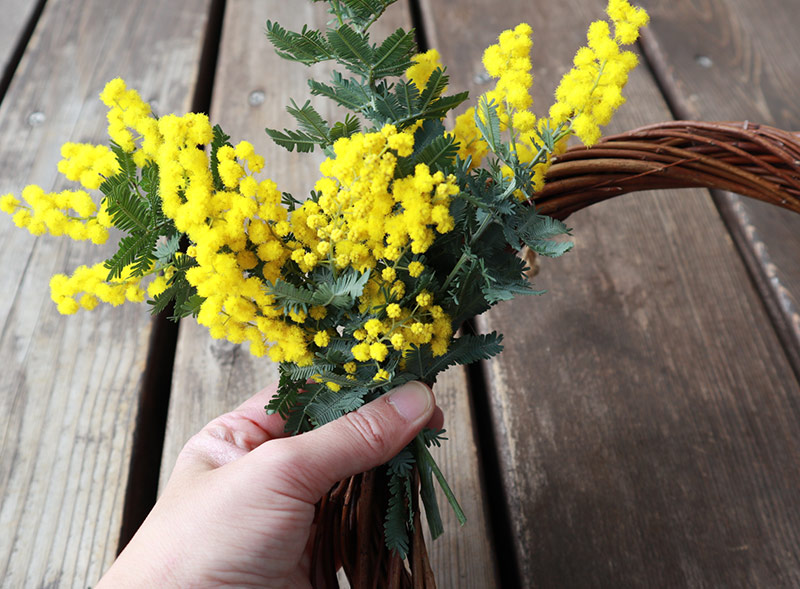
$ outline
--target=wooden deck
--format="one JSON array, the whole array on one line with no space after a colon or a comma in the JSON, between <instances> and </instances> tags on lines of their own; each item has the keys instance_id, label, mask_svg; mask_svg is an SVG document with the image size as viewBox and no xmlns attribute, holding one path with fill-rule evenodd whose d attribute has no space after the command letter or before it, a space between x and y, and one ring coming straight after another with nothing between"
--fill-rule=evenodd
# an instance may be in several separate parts
<instances>
[{"instance_id":1,"label":"wooden deck","mask_svg":"<svg viewBox=\"0 0 800 589\"><path fill-rule=\"evenodd\" d=\"M800 216L728 195L696 190L625 196L570 217L577 248L562 259L545 262L536 283L550 294L503 305L478 321L479 330L502 330L508 346L500 358L483 366L451 371L435 387L451 438L438 456L470 519L462 530L448 517L446 535L430 549L440 587L799 587L800 576ZM183 442L204 424L276 378L275 366L210 337L190 320L176 327L149 319L144 308L132 306L61 317L49 299L48 277L103 258L108 251L56 238L32 238L0 215L0 448L0 575L2 587L85 587L94 585L151 505ZM294 28L326 21L318 6L299 0L0 0L0 195L31 183L59 187L56 166L63 141L103 141L105 116L97 95L107 80L121 75L162 113L207 110L233 137L250 139L267 157L270 173L284 190L303 193L319 159L291 155L270 144L262 128L282 126L288 98L305 99L307 69L275 58L262 32L268 18ZM641 0L653 19L642 40L643 63L633 76L614 131L672 118L755 121L800 130L800 12L792 0ZM544 113L558 79L604 6L603 0L400 0L380 26L381 32L415 24L425 45L440 49L454 89L484 90L480 53L504 29L526 20L535 30L536 103Z\"/></svg>"}]
</instances>

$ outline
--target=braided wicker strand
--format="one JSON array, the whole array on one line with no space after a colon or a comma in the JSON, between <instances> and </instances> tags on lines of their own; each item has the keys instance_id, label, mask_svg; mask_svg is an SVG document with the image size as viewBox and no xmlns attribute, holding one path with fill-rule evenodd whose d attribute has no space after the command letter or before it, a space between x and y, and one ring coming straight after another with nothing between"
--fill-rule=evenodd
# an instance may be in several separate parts
<instances>
[{"instance_id":1,"label":"braided wicker strand","mask_svg":"<svg viewBox=\"0 0 800 589\"><path fill-rule=\"evenodd\" d=\"M561 219L589 205L624 194L643 190L698 187L726 190L768 202L800 213L800 133L792 133L771 127L744 122L717 122L674 121L646 126L606 138L591 148L573 147L557 158L548 171L545 187L534 199L539 212Z\"/></svg>"}]
</instances>

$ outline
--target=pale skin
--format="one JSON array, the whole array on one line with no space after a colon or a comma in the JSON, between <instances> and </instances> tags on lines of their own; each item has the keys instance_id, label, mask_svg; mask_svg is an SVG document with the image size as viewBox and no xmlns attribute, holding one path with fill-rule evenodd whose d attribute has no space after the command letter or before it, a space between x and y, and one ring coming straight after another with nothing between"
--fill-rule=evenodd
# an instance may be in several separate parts
<instances>
[{"instance_id":1,"label":"pale skin","mask_svg":"<svg viewBox=\"0 0 800 589\"><path fill-rule=\"evenodd\" d=\"M281 417L265 414L264 407L276 390L274 385L263 390L233 411L216 418L191 438L181 452L162 496L128 545L95 588L102 589L133 587L212 587L309 588L310 547L313 543L314 506L335 482L383 464L400 451L424 427L441 428L443 419L428 386L414 381L317 430L293 437L285 437Z\"/></svg>"}]
</instances>

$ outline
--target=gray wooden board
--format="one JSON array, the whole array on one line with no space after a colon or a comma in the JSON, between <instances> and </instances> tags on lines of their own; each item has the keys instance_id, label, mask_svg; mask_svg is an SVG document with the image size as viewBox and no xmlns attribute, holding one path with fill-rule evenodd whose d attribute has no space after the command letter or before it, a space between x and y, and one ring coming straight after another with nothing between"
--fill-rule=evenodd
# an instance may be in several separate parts
<instances>
[{"instance_id":1,"label":"gray wooden board","mask_svg":"<svg viewBox=\"0 0 800 589\"><path fill-rule=\"evenodd\" d=\"M774 125L792 131L800 131L800 48L792 40L800 26L800 14L795 0L710 0L700 5L686 0L643 0L654 18L645 36L645 47L652 60L656 74L669 89L678 116L695 119L716 120L741 120ZM800 374L800 222L800 216L762 203L734 195L725 196L726 213L734 227L733 236L744 247L757 279L768 294L768 302L773 306L796 372Z\"/></svg>"},{"instance_id":2,"label":"gray wooden board","mask_svg":"<svg viewBox=\"0 0 800 589\"><path fill-rule=\"evenodd\" d=\"M503 331L507 350L486 367L501 468L523 585L547 587L784 587L800 585L800 442L798 384L739 256L707 194L696 190L632 196L598 205L569 219L575 230L576 249L562 259L544 262L536 284L551 291L542 298L518 300L501 306L480 321L482 329ZM559 77L568 67L590 21L602 17L602 1L510 1L501 10L484 0L427 1L422 4L429 36L450 68L452 89L484 89L480 54L501 29L526 21L533 25L537 111L546 112ZM630 98L613 126L616 131L670 117L649 72L640 68L625 91ZM724 102L727 94L707 97L708 101Z\"/></svg>"},{"instance_id":3,"label":"gray wooden board","mask_svg":"<svg viewBox=\"0 0 800 589\"><path fill-rule=\"evenodd\" d=\"M28 23L33 16L39 3L38 0L1 0L0 5L0 13L3 17L0 21L0 76L5 74L9 66L13 66L13 59L18 46L23 40Z\"/></svg>"},{"instance_id":4,"label":"gray wooden board","mask_svg":"<svg viewBox=\"0 0 800 589\"><path fill-rule=\"evenodd\" d=\"M251 141L267 161L264 174L276 180L280 189L301 197L310 190L321 155L289 153L273 144L263 131L265 126L294 128L294 122L283 110L292 97L301 105L308 95L306 78L327 76L321 68L312 69L277 58L263 33L265 20L270 19L297 31L304 22L321 28L329 17L309 2L288 3L276 1L237 0L228 2L212 103L213 120L221 124L234 142L243 139ZM429 546L440 588L495 587L496 570L489 537L485 502L475 443L466 377L463 371L453 370L437 383L436 394L446 414L446 425L452 439L435 453L446 476L461 500L470 522L461 530L441 497L446 535ZM186 319L181 325L163 456L161 482L162 488L182 446L191 435L216 416L232 409L255 392L277 378L277 366L265 358L254 358L242 347L211 339L205 329ZM408 12L404 3L399 3L375 26L374 38L387 35L400 25L408 28ZM331 117L337 116L325 101L314 100L320 111Z\"/></svg>"},{"instance_id":5,"label":"gray wooden board","mask_svg":"<svg viewBox=\"0 0 800 589\"><path fill-rule=\"evenodd\" d=\"M0 215L0 321L0 353L5 365L0 380L0 571L4 587L85 586L94 584L116 553L143 371L147 356L151 322L145 307L104 308L71 317L60 316L49 298L49 276L101 260L111 252L112 243L100 248L51 237L35 238L13 226L7 215ZM0 110L0 191L18 193L26 183L37 183L50 190L67 184L55 174L62 142L105 140L105 108L97 97L105 82L120 74L163 111L187 109L195 82L210 0L191 0L178 4L149 0L133 3L122 0L48 1Z\"/></svg>"}]
</instances>

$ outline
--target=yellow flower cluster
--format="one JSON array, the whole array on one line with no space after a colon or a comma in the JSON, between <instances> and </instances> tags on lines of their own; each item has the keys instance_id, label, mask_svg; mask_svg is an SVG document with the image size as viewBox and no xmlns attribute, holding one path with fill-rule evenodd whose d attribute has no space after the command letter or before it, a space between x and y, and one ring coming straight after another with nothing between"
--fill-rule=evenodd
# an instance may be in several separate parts
<instances>
[{"instance_id":1,"label":"yellow flower cluster","mask_svg":"<svg viewBox=\"0 0 800 589\"><path fill-rule=\"evenodd\" d=\"M401 133L389 125L379 133L359 134L338 141L333 148L336 156L321 164L323 178L317 183L318 201L307 201L290 218L274 182L253 177L265 164L249 142L219 148L214 170L206 147L214 136L207 116L195 114L154 118L137 92L118 79L108 83L101 96L109 108L109 136L141 166L157 164L163 211L192 244L184 255L192 264L185 277L203 299L197 321L209 328L212 336L238 343L248 341L255 356L269 352L272 359L310 365L314 348L326 347L336 333L315 326L328 312L323 306L286 314L264 287L265 281L276 282L290 256L305 273L322 261L339 270L350 266L362 272L380 265L383 273L374 275L360 301L360 312L385 318L364 331L369 359L384 362L390 345L399 350L431 341L442 354L450 336L450 322L441 309L425 296L412 308L402 308L394 302L404 296L405 286L395 273L400 269L415 278L424 270L417 259L401 269L398 265L403 253L422 254L433 242L435 234L452 230L454 222L449 213L450 198L459 192L455 180L419 164L412 175L395 180L396 159L413 153L413 128ZM87 193L80 191L48 195L33 185L22 192L33 214L10 194L1 199L0 208L15 215L16 222L36 232L66 233L76 238L106 239L110 219L104 207L95 218L96 207ZM124 299L142 301L145 295L142 277L132 277L128 268L118 280L107 281L108 269L100 264L91 268L79 267L71 277L57 275L51 282L52 297L63 314L93 308L101 301L119 305ZM116 158L109 149L85 144L66 144L60 171L88 188L97 188L104 178L118 173ZM146 293L155 298L167 288L175 268L158 269ZM79 217L68 218L62 210L73 208ZM223 188L213 184L216 171ZM391 316L385 309L392 303Z\"/></svg>"},{"instance_id":2,"label":"yellow flower cluster","mask_svg":"<svg viewBox=\"0 0 800 589\"><path fill-rule=\"evenodd\" d=\"M354 336L360 343L351 348L355 359L360 362L376 361L381 364L387 357L390 347L397 351L404 352L415 346L430 344L434 356L443 355L447 350L452 332L451 319L439 305L435 305L432 294L423 290L405 306L396 303L406 294L404 281L396 280L396 269L388 265L381 273L372 276L360 298L359 311L375 315L360 328L354 332ZM407 270L412 277L418 272L422 273L422 265L417 261L410 263Z\"/></svg>"},{"instance_id":3,"label":"yellow flower cluster","mask_svg":"<svg viewBox=\"0 0 800 589\"><path fill-rule=\"evenodd\" d=\"M177 229L188 236L193 245L188 252L197 264L187 272L187 279L204 298L198 320L210 329L212 336L238 342L249 341L252 353L262 356L267 350L266 340L278 342L273 350L275 359L310 363L305 331L299 326L285 320L282 311L264 291L262 278L250 273L259 264L263 278L276 280L289 253L280 238L288 234L287 210L281 205L281 194L272 180L256 181L251 174L260 171L264 163L248 142L218 150L218 172L226 190L215 191L209 155L197 146L209 145L214 135L207 117L201 114L171 115L156 119L138 93L118 78L107 84L100 97L108 107L109 136L142 167L152 162L159 166L159 192L164 213L174 221ZM51 284L52 296L63 313L73 313L80 307L91 309L100 301L120 304L124 299L141 301L144 295L139 278L130 278L128 270L119 281L105 282L108 270L101 264L91 268L79 268L71 278L56 276ZM25 210L16 213L15 220L37 232L45 226L54 233L63 232L79 239L96 234L102 223L110 227L110 220L104 210L85 224L55 216L53 209L74 208L82 218L94 214L95 207L85 192L45 195L36 187L28 187L22 195L35 210L32 216ZM98 146L67 144L62 150L65 160L59 167L68 178L80 181L89 188L99 184L96 179L117 172L117 164L109 158L110 150ZM168 268L157 275L147 290L152 298L165 290L173 270ZM19 207L19 201L7 195L2 202L3 211Z\"/></svg>"},{"instance_id":4,"label":"yellow flower cluster","mask_svg":"<svg viewBox=\"0 0 800 589\"><path fill-rule=\"evenodd\" d=\"M251 168L260 169L260 158L253 153L252 145L242 142L234 148L219 149L219 175L228 190L213 193L213 197L202 202L188 201L181 205L178 214L186 213L187 224L183 229L195 245L190 250L198 265L187 271L186 278L205 299L198 314L198 322L208 327L213 337L227 339L236 343L249 341L251 354L262 355L268 350L267 341L276 342L269 352L273 360L307 364L311 361L306 332L293 321L296 317L285 319L282 308L274 305L273 297L265 293L263 280L276 281L290 252L281 239L288 234L287 210L281 205L281 194L272 180L257 181L245 171L244 164ZM261 269L258 275L253 271L257 266Z\"/></svg>"},{"instance_id":5,"label":"yellow flower cluster","mask_svg":"<svg viewBox=\"0 0 800 589\"><path fill-rule=\"evenodd\" d=\"M130 276L131 267L125 269L120 278L107 282L108 268L101 262L91 267L83 266L78 267L71 276L56 274L50 280L51 298L57 305L59 312L63 314L73 314L81 308L91 310L95 308L100 301L117 306L127 301L136 302L142 302L145 294L139 283L141 278Z\"/></svg>"},{"instance_id":6,"label":"yellow flower cluster","mask_svg":"<svg viewBox=\"0 0 800 589\"><path fill-rule=\"evenodd\" d=\"M520 161L525 164L543 156L539 152L537 132L549 123L545 120L538 120L531 110L532 102L530 91L533 82L530 52L533 44L531 39L532 31L528 24L522 23L513 29L502 32L497 43L487 48L483 56L483 63L487 73L498 80L494 88L483 95L480 99L495 104L501 123L501 130L511 128L514 149ZM459 156L463 159L471 156L473 167L479 166L483 158L488 152L488 146L481 136L474 119L476 109L472 107L457 118L453 133L459 143ZM545 173L550 164L549 153L545 159L534 166L534 189L539 190L543 187ZM526 198L520 190L514 194L521 198ZM506 167L506 174L510 176L512 172Z\"/></svg>"},{"instance_id":7,"label":"yellow flower cluster","mask_svg":"<svg viewBox=\"0 0 800 589\"><path fill-rule=\"evenodd\" d=\"M436 233L445 233L453 229L454 223L449 211L451 197L459 192L455 179L438 172L432 174L427 166L418 163L413 174L399 179L394 179L397 158L410 155L414 148L412 131L398 133L394 126L388 125L378 133L358 134L338 140L334 146L335 157L327 160L319 167L324 176L315 185L319 198L315 201L307 201L291 216L291 228L296 241L288 244L294 248L291 256L303 272L308 272L322 262L339 270L349 267L362 271L378 268L379 272L373 272L360 299L360 312L384 317L371 319L354 334L361 342L352 349L355 360L385 362L390 346L399 351L407 350L413 345L431 344L437 355L446 351L451 333L450 319L427 298L412 308L403 308L395 302L405 295L405 283L397 277L398 270L406 270L411 278L423 272L422 262L413 259L404 269L397 266L404 253L422 254L432 245ZM329 335L317 333L314 341L319 348L328 345ZM375 379L380 379L385 370L381 368Z\"/></svg>"},{"instance_id":8,"label":"yellow flower cluster","mask_svg":"<svg viewBox=\"0 0 800 589\"><path fill-rule=\"evenodd\" d=\"M61 149L61 154L64 159L59 162L58 169L68 180L77 181L85 188L89 190L97 190L106 178L116 175L119 171L119 166L115 155L108 147L101 145L70 143L65 143Z\"/></svg>"},{"instance_id":9,"label":"yellow flower cluster","mask_svg":"<svg viewBox=\"0 0 800 589\"><path fill-rule=\"evenodd\" d=\"M354 335L361 341L352 348L353 357L360 362L368 362L373 360L379 363L386 361L390 348L403 352L414 346L430 344L434 356L443 355L447 350L452 333L451 320L438 305L433 305L433 297L428 293L424 292L417 296L413 307L409 308L393 303L384 306L385 312L383 319L375 318L368 320L361 329L357 330Z\"/></svg>"},{"instance_id":10,"label":"yellow flower cluster","mask_svg":"<svg viewBox=\"0 0 800 589\"><path fill-rule=\"evenodd\" d=\"M552 153L540 154L538 132L569 124L573 132L587 145L593 145L600 137L599 127L608 123L616 110L625 100L621 92L627 81L628 73L637 63L636 56L630 51L620 51L620 45L635 43L640 28L649 21L644 9L632 7L627 0L609 0L607 12L614 26L614 36L610 34L609 24L604 21L593 22L588 33L588 46L580 49L575 58L575 67L564 76L556 92L556 103L550 108L549 119L537 119L530 109L531 103L530 88L532 83L530 53L532 45L530 27L524 23L501 34L497 44L491 46L484 52L483 63L487 72L498 80L495 88L484 95L486 101L495 101L503 129L511 128L514 147L520 162L531 162L544 155L545 159L534 166L534 190L542 189ZM474 121L475 111L474 107L457 117L453 133L459 143L459 156L464 159L472 157L473 167L478 166L488 150ZM556 154L567 146L563 141L556 145Z\"/></svg>"},{"instance_id":11,"label":"yellow flower cluster","mask_svg":"<svg viewBox=\"0 0 800 589\"><path fill-rule=\"evenodd\" d=\"M437 68L441 67L440 60L440 53L435 49L431 49L423 53L418 54L413 57L413 65L406 70L406 77L421 91L424 89L431 75Z\"/></svg>"},{"instance_id":12,"label":"yellow flower cluster","mask_svg":"<svg viewBox=\"0 0 800 589\"><path fill-rule=\"evenodd\" d=\"M609 23L605 21L597 21L591 24L587 35L588 45L578 50L574 59L574 66L562 79L556 91L556 103L550 108L550 117L555 126L571 121L573 131L587 146L596 143L600 136L599 127L608 124L614 113L625 101L622 91L627 82L629 72L637 63L637 57L632 51L620 51L620 45L630 44L636 41L640 28L647 24L649 17L643 9L632 7L627 0L610 0L606 11L614 26L615 35L611 35Z\"/></svg>"},{"instance_id":13,"label":"yellow flower cluster","mask_svg":"<svg viewBox=\"0 0 800 589\"><path fill-rule=\"evenodd\" d=\"M18 227L27 229L32 235L41 235L47 232L56 236L66 235L75 240L90 240L96 244L103 244L108 238L107 228L111 226L111 220L104 206L98 213L97 207L86 191L71 191L67 190L56 193L47 193L39 186L29 185L22 192L22 197L26 204L9 194L0 197L0 211L13 215L13 221Z\"/></svg>"},{"instance_id":14,"label":"yellow flower cluster","mask_svg":"<svg viewBox=\"0 0 800 589\"><path fill-rule=\"evenodd\" d=\"M495 88L484 95L489 101L493 101L497 104L502 124L508 124L509 114L527 112L532 103L529 90L532 84L530 53L532 47L531 28L528 24L521 23L515 29L503 31L498 39L498 43L487 48L483 56L483 63L489 75L498 79ZM535 117L526 126L525 132L533 128Z\"/></svg>"},{"instance_id":15,"label":"yellow flower cluster","mask_svg":"<svg viewBox=\"0 0 800 589\"><path fill-rule=\"evenodd\" d=\"M135 135L131 132L131 128L142 138L141 147L134 155L134 160L139 167L143 167L147 159L153 160L160 143L160 135L157 129L158 122L154 117L148 116L152 113L150 106L142 100L138 92L132 89L128 89L124 81L120 78L116 78L108 83L100 95L100 99L109 109L107 115L109 137L128 153L136 151Z\"/></svg>"},{"instance_id":16,"label":"yellow flower cluster","mask_svg":"<svg viewBox=\"0 0 800 589\"><path fill-rule=\"evenodd\" d=\"M449 212L450 197L459 193L455 177L446 177L441 172L431 173L426 165L418 163L413 174L400 179L394 179L397 157L409 156L413 150L413 135L409 132L398 133L394 126L388 125L379 133L359 134L337 140L333 147L337 157L328 159L319 166L323 176L314 186L320 197L315 201L307 201L292 214L291 227L297 242L291 257L304 272L310 271L324 258L340 269L350 266L360 271L375 267L379 258L396 262L407 249L416 255L425 252L433 242L436 232L445 233L453 228L454 222Z\"/></svg>"},{"instance_id":17,"label":"yellow flower cluster","mask_svg":"<svg viewBox=\"0 0 800 589\"><path fill-rule=\"evenodd\" d=\"M506 129L511 122L523 140L533 136L537 119L530 110L532 99L529 91L532 84L531 65L529 54L532 46L530 25L523 23L512 30L506 30L499 36L498 43L486 48L483 57L483 63L488 74L498 79L495 88L485 93L481 98L494 103L501 121L501 128ZM459 143L459 155L463 160L471 156L473 168L479 166L483 158L488 152L488 146L482 139L474 119L476 107L470 107L467 111L457 117L453 133Z\"/></svg>"},{"instance_id":18,"label":"yellow flower cluster","mask_svg":"<svg viewBox=\"0 0 800 589\"><path fill-rule=\"evenodd\" d=\"M209 154L197 147L212 142L213 131L206 115L191 113L183 116L169 115L154 121L136 93L116 84L112 87L115 105L123 96L127 109L112 118L116 123L122 116L126 129L113 129L118 134L130 133L127 126L141 133L141 146L137 151L145 161L153 161L158 165L160 194L164 213L174 221L177 229L188 237L193 244L188 253L198 264L187 271L186 279L205 300L200 308L197 322L208 327L213 338L224 338L236 343L249 342L251 353L261 356L267 352L269 341L277 343L269 352L274 359L308 364L311 360L304 331L298 326L284 320L282 309L276 308L272 297L266 294L261 277L274 282L280 275L280 270L289 253L280 239L288 233L287 212L281 204L281 194L272 180L258 181L252 176L263 168L264 161L247 141L236 145L219 148L217 169L225 190L215 190ZM156 277L155 295L163 284ZM250 272L260 265L260 277ZM125 146L131 151L137 148L135 143ZM136 112L140 118L129 116L128 111Z\"/></svg>"}]
</instances>

